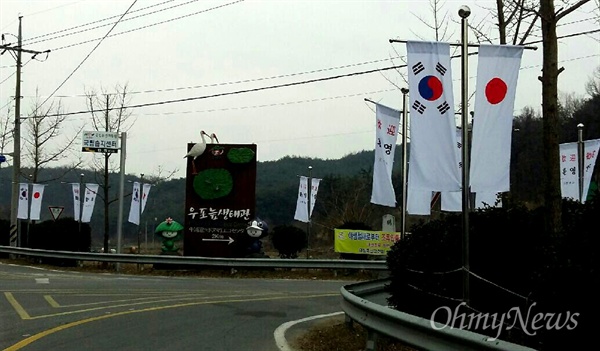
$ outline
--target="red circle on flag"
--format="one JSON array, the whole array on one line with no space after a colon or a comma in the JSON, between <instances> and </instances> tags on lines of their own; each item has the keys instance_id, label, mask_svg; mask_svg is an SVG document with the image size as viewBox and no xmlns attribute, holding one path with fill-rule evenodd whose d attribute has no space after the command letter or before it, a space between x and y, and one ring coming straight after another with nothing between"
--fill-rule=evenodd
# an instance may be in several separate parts
<instances>
[{"instance_id":1,"label":"red circle on flag","mask_svg":"<svg viewBox=\"0 0 600 351\"><path fill-rule=\"evenodd\" d=\"M488 82L485 89L485 95L488 102L495 105L503 101L506 95L507 91L507 85L502 79L495 77Z\"/></svg>"},{"instance_id":2,"label":"red circle on flag","mask_svg":"<svg viewBox=\"0 0 600 351\"><path fill-rule=\"evenodd\" d=\"M40 193L39 192L35 192L33 195L34 198L36 199L40 197Z\"/></svg>"}]
</instances>

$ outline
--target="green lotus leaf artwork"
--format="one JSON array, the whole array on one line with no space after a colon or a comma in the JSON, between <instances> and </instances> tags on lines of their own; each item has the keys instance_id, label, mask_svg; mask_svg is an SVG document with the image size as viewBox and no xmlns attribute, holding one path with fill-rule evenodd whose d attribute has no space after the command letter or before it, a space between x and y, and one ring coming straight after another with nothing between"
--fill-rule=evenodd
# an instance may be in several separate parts
<instances>
[{"instance_id":1,"label":"green lotus leaf artwork","mask_svg":"<svg viewBox=\"0 0 600 351\"><path fill-rule=\"evenodd\" d=\"M193 183L193 187L196 193L202 198L207 200L220 198L228 195L232 191L233 185L233 179L231 174L227 169L214 168L210 169L207 169L198 173L195 177Z\"/></svg>"},{"instance_id":2,"label":"green lotus leaf artwork","mask_svg":"<svg viewBox=\"0 0 600 351\"><path fill-rule=\"evenodd\" d=\"M230 149L227 155L228 159L233 163L247 163L251 161L254 157L255 155L254 151L248 148L233 148L231 149Z\"/></svg>"}]
</instances>

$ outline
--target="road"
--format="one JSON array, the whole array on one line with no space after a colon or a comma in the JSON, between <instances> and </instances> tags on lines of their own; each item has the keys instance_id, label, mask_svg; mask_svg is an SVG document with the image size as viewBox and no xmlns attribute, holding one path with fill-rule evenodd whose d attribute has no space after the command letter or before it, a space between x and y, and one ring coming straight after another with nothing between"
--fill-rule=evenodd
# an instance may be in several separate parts
<instances>
[{"instance_id":1,"label":"road","mask_svg":"<svg viewBox=\"0 0 600 351\"><path fill-rule=\"evenodd\" d=\"M345 281L259 279L137 276L117 274L97 274L43 269L0 263L0 350L8 351L59 350L63 351L98 350L106 351L137 350L264 351L278 351L273 332L284 323L310 316L340 311L340 287L353 282Z\"/></svg>"}]
</instances>

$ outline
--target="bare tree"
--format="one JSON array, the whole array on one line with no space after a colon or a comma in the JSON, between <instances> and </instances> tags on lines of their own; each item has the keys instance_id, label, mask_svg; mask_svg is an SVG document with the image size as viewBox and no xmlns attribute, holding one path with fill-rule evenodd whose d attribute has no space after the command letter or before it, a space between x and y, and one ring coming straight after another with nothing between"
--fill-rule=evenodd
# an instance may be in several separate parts
<instances>
[{"instance_id":1,"label":"bare tree","mask_svg":"<svg viewBox=\"0 0 600 351\"><path fill-rule=\"evenodd\" d=\"M600 66L599 66L594 70L593 75L588 81L586 84L586 90L587 94L591 97L600 96Z\"/></svg>"},{"instance_id":2,"label":"bare tree","mask_svg":"<svg viewBox=\"0 0 600 351\"><path fill-rule=\"evenodd\" d=\"M120 86L115 86L115 93L109 93L103 90L100 94L94 90L86 91L87 100L87 104L92 116L92 123L94 130L100 131L117 132L117 133L126 132L133 126L135 119L131 119L131 113L126 107L130 99L127 84ZM107 152L94 155L93 167L96 172L96 177L101 191L98 195L102 201L104 206L104 240L103 244L104 252L109 252L109 235L110 231L109 216L109 210L110 204L118 200L117 195L110 196L110 185L109 178L110 172L116 170L118 167L110 162L112 154Z\"/></svg>"},{"instance_id":3,"label":"bare tree","mask_svg":"<svg viewBox=\"0 0 600 351\"><path fill-rule=\"evenodd\" d=\"M25 124L27 129L23 136L24 146L24 151L23 156L25 161L29 163L32 169L32 173L27 177L33 182L38 182L40 169L46 166L52 162L56 162L68 159L72 160L62 175L57 178L49 179L43 181L48 181L57 179L71 170L79 167L82 161L74 149L75 141L79 138L82 126L76 129L71 133L64 133L64 129L67 122L65 115L61 115L62 107L60 100L56 103L52 102L46 107L42 108L42 102L36 89L36 96L29 115L26 119Z\"/></svg>"},{"instance_id":4,"label":"bare tree","mask_svg":"<svg viewBox=\"0 0 600 351\"><path fill-rule=\"evenodd\" d=\"M526 45L527 38L531 35L538 18L541 23L541 40L543 47L543 62L542 74L539 78L542 85L543 144L543 173L545 220L545 230L552 235L558 235L561 230L561 204L559 154L559 135L560 125L558 95L558 77L564 68L558 68L558 40L556 28L559 21L591 0L579 0L575 2L567 0L561 0L559 8L555 9L555 0L496 0L497 8L497 24L500 36L500 43L505 44L509 35L512 35L512 44Z\"/></svg>"},{"instance_id":5,"label":"bare tree","mask_svg":"<svg viewBox=\"0 0 600 351\"><path fill-rule=\"evenodd\" d=\"M6 154L6 147L12 142L13 136L13 128L9 129L12 121L10 117L11 113L10 106L6 114L0 117L0 154ZM1 163L0 166L1 168Z\"/></svg>"}]
</instances>

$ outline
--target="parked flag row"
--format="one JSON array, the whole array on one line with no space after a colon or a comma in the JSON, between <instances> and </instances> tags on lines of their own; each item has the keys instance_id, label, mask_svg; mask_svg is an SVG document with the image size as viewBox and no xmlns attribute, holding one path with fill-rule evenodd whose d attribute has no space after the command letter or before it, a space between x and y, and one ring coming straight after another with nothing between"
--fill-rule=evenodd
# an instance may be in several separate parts
<instances>
[{"instance_id":1,"label":"parked flag row","mask_svg":"<svg viewBox=\"0 0 600 351\"><path fill-rule=\"evenodd\" d=\"M18 219L40 220L40 216L42 200L44 194L45 184L32 184L31 193L29 191L29 183L20 183L19 188L19 195L17 215ZM74 220L89 223L91 220L99 185L92 183L88 183L84 184L84 190L83 199L81 195L80 183L71 183L74 209ZM133 182L132 197L128 221L139 226L140 214L144 212L148 197L151 188L151 184L144 184L140 190L140 182Z\"/></svg>"}]
</instances>

